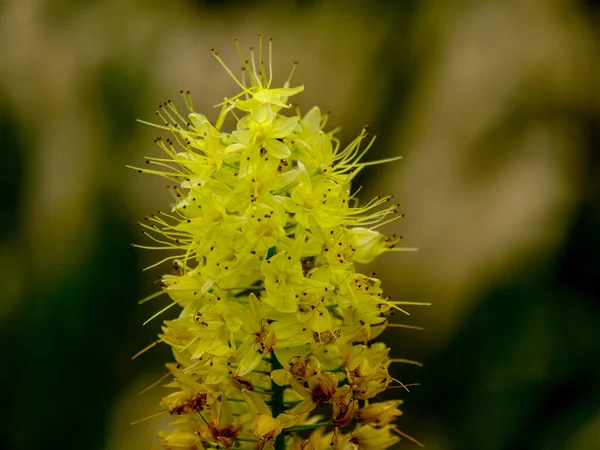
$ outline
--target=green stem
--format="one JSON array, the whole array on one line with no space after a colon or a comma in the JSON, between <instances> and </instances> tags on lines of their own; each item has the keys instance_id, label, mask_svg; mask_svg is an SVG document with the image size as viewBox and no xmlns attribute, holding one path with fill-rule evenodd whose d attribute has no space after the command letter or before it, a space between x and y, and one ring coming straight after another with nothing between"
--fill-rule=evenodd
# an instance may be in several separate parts
<instances>
[{"instance_id":1,"label":"green stem","mask_svg":"<svg viewBox=\"0 0 600 450\"><path fill-rule=\"evenodd\" d=\"M327 426L331 426L331 422L327 421L328 422L321 422L313 424L302 425L298 425L293 427L291 427L285 430L288 433L299 431L302 431L311 430Z\"/></svg>"},{"instance_id":2,"label":"green stem","mask_svg":"<svg viewBox=\"0 0 600 450\"><path fill-rule=\"evenodd\" d=\"M270 371L256 370L254 370L253 373L263 374L268 375L272 374L271 373ZM229 366L233 369L237 369L239 367L235 365L233 365ZM242 343L238 344L241 345L241 344Z\"/></svg>"},{"instance_id":3,"label":"green stem","mask_svg":"<svg viewBox=\"0 0 600 450\"><path fill-rule=\"evenodd\" d=\"M261 394L266 395L272 396L273 394L273 390L271 389L266 389L262 387L258 386L254 386L254 391Z\"/></svg>"},{"instance_id":4,"label":"green stem","mask_svg":"<svg viewBox=\"0 0 600 450\"><path fill-rule=\"evenodd\" d=\"M275 419L280 414L284 412L284 388L278 385L271 379L271 401L272 415ZM285 450L285 437L283 432L276 437L274 450ZM283 367L278 360L274 352L271 352L271 370L275 370L282 369Z\"/></svg>"},{"instance_id":5,"label":"green stem","mask_svg":"<svg viewBox=\"0 0 600 450\"><path fill-rule=\"evenodd\" d=\"M283 403L284 409L287 409L288 407L292 407L301 403L302 403L302 400L298 401L288 401L290 402L284 401ZM267 405L271 405L272 403L271 401L267 401L265 402Z\"/></svg>"},{"instance_id":6,"label":"green stem","mask_svg":"<svg viewBox=\"0 0 600 450\"><path fill-rule=\"evenodd\" d=\"M271 401L272 417L277 418L278 415L284 412L284 387L278 385L271 379ZM274 450L285 450L285 435L281 432L276 438L274 446ZM283 367L273 351L270 356L271 367L271 371L282 369ZM268 260L276 254L277 250L275 246L268 249L266 259Z\"/></svg>"},{"instance_id":7,"label":"green stem","mask_svg":"<svg viewBox=\"0 0 600 450\"><path fill-rule=\"evenodd\" d=\"M232 168L236 170L240 169L238 168L240 167L226 162L222 162L223 165L227 167Z\"/></svg>"},{"instance_id":8,"label":"green stem","mask_svg":"<svg viewBox=\"0 0 600 450\"><path fill-rule=\"evenodd\" d=\"M261 290L262 288L261 284L256 286L239 286L227 288L223 288L222 290L230 291L235 290Z\"/></svg>"}]
</instances>

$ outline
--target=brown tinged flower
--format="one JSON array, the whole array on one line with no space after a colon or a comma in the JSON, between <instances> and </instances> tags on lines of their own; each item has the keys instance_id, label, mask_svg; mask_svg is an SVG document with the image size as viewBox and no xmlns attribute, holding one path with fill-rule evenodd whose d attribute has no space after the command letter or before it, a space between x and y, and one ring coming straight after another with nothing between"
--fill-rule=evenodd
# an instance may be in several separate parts
<instances>
[{"instance_id":1,"label":"brown tinged flower","mask_svg":"<svg viewBox=\"0 0 600 450\"><path fill-rule=\"evenodd\" d=\"M211 419L208 425L211 440L221 446L229 448L234 444L239 431L241 427L233 424L233 415L229 403L223 402L220 398L211 408Z\"/></svg>"},{"instance_id":2,"label":"brown tinged flower","mask_svg":"<svg viewBox=\"0 0 600 450\"><path fill-rule=\"evenodd\" d=\"M258 413L253 423L252 432L259 442L258 450L263 450L267 445L271 447L277 436L281 434L282 430L282 425L278 420L272 417L270 413Z\"/></svg>"},{"instance_id":3,"label":"brown tinged flower","mask_svg":"<svg viewBox=\"0 0 600 450\"><path fill-rule=\"evenodd\" d=\"M347 425L352 422L356 414L356 413L360 411L359 407L358 400L351 400L347 403L341 401L333 404L333 414L332 425L336 427L343 427Z\"/></svg>"},{"instance_id":4,"label":"brown tinged flower","mask_svg":"<svg viewBox=\"0 0 600 450\"><path fill-rule=\"evenodd\" d=\"M186 417L180 417L172 422L173 431L169 432L162 432L158 434L163 438L163 443L165 450L203 450L205 446L203 446L194 422L189 421Z\"/></svg>"},{"instance_id":5,"label":"brown tinged flower","mask_svg":"<svg viewBox=\"0 0 600 450\"><path fill-rule=\"evenodd\" d=\"M363 406L357 413L357 418L359 422L370 425L377 429L385 427L402 415L402 411L398 409L398 406L402 404L403 400L393 400L391 401L387 401L369 404L368 406Z\"/></svg>"},{"instance_id":6,"label":"brown tinged flower","mask_svg":"<svg viewBox=\"0 0 600 450\"><path fill-rule=\"evenodd\" d=\"M399 437L391 433L391 429L387 427L377 429L367 425L360 425L351 433L349 441L350 443L355 445L357 449L366 450L383 450L391 446L400 441Z\"/></svg>"}]
</instances>

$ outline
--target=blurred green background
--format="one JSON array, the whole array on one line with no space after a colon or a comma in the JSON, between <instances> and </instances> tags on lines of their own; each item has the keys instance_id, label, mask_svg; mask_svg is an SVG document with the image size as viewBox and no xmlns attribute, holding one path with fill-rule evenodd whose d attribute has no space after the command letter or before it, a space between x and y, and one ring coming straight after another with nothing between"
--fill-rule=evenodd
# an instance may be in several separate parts
<instances>
[{"instance_id":1,"label":"blurred green background","mask_svg":"<svg viewBox=\"0 0 600 450\"><path fill-rule=\"evenodd\" d=\"M213 46L235 67L234 35L246 46L254 44L257 31L275 37L275 67L284 81L294 60L301 61L294 79L307 88L297 99L305 111L314 104L332 112L331 126L343 125L341 139L350 141L366 122L381 133L371 157L404 154L403 162L369 169L358 182L367 185L365 196L392 193L401 201L406 217L389 228L420 252L388 255L372 266L394 297L433 303L402 320L427 328L422 332L402 330L384 335L396 356L425 361L425 368L394 367L395 375L407 383L423 381L407 395L399 428L423 441L430 450L600 449L600 186L598 56L600 4L591 0L276 1L6 0L0 4L0 215L1 324L4 346L1 375L0 449L89 449L132 450L158 448L156 430L167 425L167 416L130 427L129 423L159 410L160 388L139 397L136 392L159 375L170 356L166 348L156 348L133 362L129 357L153 339L160 323L141 324L162 306L154 302L139 306L135 301L154 291L151 283L161 272L141 273L158 255L128 247L139 239L134 222L170 201L163 180L126 170L125 164L140 164L145 154L158 154L152 143L157 131L135 122L137 118L152 120L156 104L190 88L197 110L217 116L211 107L236 89L207 50ZM412 448L407 440L397 448Z\"/></svg>"}]
</instances>

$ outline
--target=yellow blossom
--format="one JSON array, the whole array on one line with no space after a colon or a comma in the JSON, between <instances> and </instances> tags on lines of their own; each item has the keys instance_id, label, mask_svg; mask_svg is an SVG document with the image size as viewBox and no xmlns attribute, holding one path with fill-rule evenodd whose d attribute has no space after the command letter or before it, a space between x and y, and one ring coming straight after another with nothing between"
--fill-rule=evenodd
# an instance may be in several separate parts
<instances>
[{"instance_id":1,"label":"yellow blossom","mask_svg":"<svg viewBox=\"0 0 600 450\"><path fill-rule=\"evenodd\" d=\"M400 238L383 236L378 227L400 218L399 205L388 196L361 203L350 182L364 167L397 159L366 162L364 158L374 141L366 127L345 147L327 127L327 117L315 106L305 114L291 112L290 97L303 92L303 86L292 86L292 74L282 86L272 86L271 40L266 50L260 37L258 49L247 58L238 46L243 62L243 76L237 77L214 50L215 57L241 90L222 102L216 122L195 111L189 93L182 91L188 113L181 113L170 99L156 111L160 123L152 125L171 135L154 139L164 156L148 158L140 172L168 178L174 201L170 210L153 213L137 224L152 244L137 247L171 252L147 269L170 263L172 269L160 278L161 291L144 301L166 294L170 300L148 322L172 307L178 310L176 318L164 321L159 339L145 349L163 343L172 347L175 363L167 364L170 393L163 398L162 408L174 418L171 431L160 433L166 449L242 448L267 449L385 449L405 436L391 424L400 414L400 401L379 402L372 400L391 385L407 387L389 376L389 348L382 342L373 342L384 332L392 312L417 303L394 301L385 293L378 278L358 272L355 263L368 263L384 252L409 250L395 247ZM229 115L236 119L234 129L223 129Z\"/></svg>"},{"instance_id":2,"label":"yellow blossom","mask_svg":"<svg viewBox=\"0 0 600 450\"><path fill-rule=\"evenodd\" d=\"M363 407L358 413L358 417L360 422L368 424L376 428L381 428L386 426L397 419L396 418L403 414L397 407L403 403L402 399L393 401L388 401L377 403L373 403Z\"/></svg>"},{"instance_id":3,"label":"yellow blossom","mask_svg":"<svg viewBox=\"0 0 600 450\"><path fill-rule=\"evenodd\" d=\"M351 434L350 442L356 445L360 450L382 450L391 446L400 441L399 437L393 434L389 428L374 428L368 425L359 425Z\"/></svg>"}]
</instances>

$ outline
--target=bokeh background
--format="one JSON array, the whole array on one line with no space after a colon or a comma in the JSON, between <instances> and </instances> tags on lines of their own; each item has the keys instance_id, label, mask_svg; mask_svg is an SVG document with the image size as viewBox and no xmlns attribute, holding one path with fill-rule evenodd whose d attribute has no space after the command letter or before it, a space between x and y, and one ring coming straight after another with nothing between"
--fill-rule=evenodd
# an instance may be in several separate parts
<instances>
[{"instance_id":1,"label":"bokeh background","mask_svg":"<svg viewBox=\"0 0 600 450\"><path fill-rule=\"evenodd\" d=\"M342 125L341 139L350 140L366 122L381 133L371 157L404 156L404 161L364 172L358 182L368 187L364 196L393 193L400 201L406 217L387 230L403 235L407 245L419 247L419 253L391 253L372 266L394 297L432 303L431 307L415 309L403 322L426 327L424 331L393 330L385 335L396 356L424 361L426 367L394 366L394 373L407 383L423 382L407 395L399 428L423 441L430 450L600 449L600 186L598 56L600 4L591 0L212 1L174 0L4 0L0 5L0 258L2 339L0 449L91 449L132 450L157 448L156 430L166 425L166 416L130 427L129 422L159 411L160 388L138 397L137 392L159 375L170 354L160 347L131 362L130 356L153 339L160 323L141 324L162 305L159 300L140 306L135 301L152 292L160 270L141 273L158 255L129 248L130 241L140 241L134 222L171 201L162 179L139 175L124 167L158 151L151 142L157 131L136 122L137 118L152 120L156 104L190 88L197 109L217 117L211 107L236 89L207 49L213 46L234 66L238 63L232 38L237 36L245 46L255 44L257 31L275 37L275 67L283 81L295 59L301 61L294 79L307 88L297 99L304 111L315 104L332 112L331 126ZM406 440L398 449L415 447Z\"/></svg>"}]
</instances>

